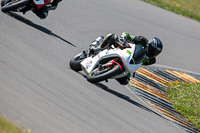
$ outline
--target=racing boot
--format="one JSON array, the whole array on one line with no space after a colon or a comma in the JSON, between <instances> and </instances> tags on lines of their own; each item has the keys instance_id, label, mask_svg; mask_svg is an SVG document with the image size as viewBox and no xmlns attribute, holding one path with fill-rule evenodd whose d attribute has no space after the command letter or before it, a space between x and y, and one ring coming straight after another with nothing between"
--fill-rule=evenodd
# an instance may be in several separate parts
<instances>
[{"instance_id":1,"label":"racing boot","mask_svg":"<svg viewBox=\"0 0 200 133\"><path fill-rule=\"evenodd\" d=\"M51 4L50 8L48 9L53 10L55 10L57 7L59 2L63 1L61 0L54 0Z\"/></svg>"},{"instance_id":2,"label":"racing boot","mask_svg":"<svg viewBox=\"0 0 200 133\"><path fill-rule=\"evenodd\" d=\"M34 10L32 11L41 19L45 19L48 15L48 11L49 11L47 6L43 6L42 8Z\"/></svg>"},{"instance_id":3,"label":"racing boot","mask_svg":"<svg viewBox=\"0 0 200 133\"><path fill-rule=\"evenodd\" d=\"M118 36L113 33L109 33L111 34L108 34L106 38L101 45L101 48L108 46L106 45L116 44L114 43L118 40Z\"/></svg>"}]
</instances>

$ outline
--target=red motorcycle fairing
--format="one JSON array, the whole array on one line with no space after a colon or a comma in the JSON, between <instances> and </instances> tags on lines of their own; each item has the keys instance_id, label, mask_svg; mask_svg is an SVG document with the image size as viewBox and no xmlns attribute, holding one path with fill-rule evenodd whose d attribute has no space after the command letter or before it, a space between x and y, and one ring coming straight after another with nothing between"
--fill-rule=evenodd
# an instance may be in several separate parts
<instances>
[{"instance_id":1,"label":"red motorcycle fairing","mask_svg":"<svg viewBox=\"0 0 200 133\"><path fill-rule=\"evenodd\" d=\"M39 9L50 2L52 0L33 0L33 4L34 3L36 8Z\"/></svg>"}]
</instances>

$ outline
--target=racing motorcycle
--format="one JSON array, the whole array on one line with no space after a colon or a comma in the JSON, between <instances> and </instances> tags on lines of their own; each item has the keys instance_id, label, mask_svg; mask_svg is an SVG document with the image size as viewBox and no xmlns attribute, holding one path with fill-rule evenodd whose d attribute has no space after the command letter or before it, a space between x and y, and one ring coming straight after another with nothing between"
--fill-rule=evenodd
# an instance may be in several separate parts
<instances>
[{"instance_id":1,"label":"racing motorcycle","mask_svg":"<svg viewBox=\"0 0 200 133\"><path fill-rule=\"evenodd\" d=\"M29 10L37 10L50 3L52 1L50 0L2 0L1 3L1 8L2 12L8 12L12 11L19 12L25 12Z\"/></svg>"},{"instance_id":2,"label":"racing motorcycle","mask_svg":"<svg viewBox=\"0 0 200 133\"><path fill-rule=\"evenodd\" d=\"M94 50L90 48L76 55L71 59L69 64L71 69L76 70L74 71L79 71L83 70L87 75L87 80L92 83L103 81L107 81L109 79L116 79L124 77L128 74L131 73L135 72L142 64L142 63L146 56L145 51L141 46L135 44L129 43L128 42L129 47L124 49L119 48L118 46L117 48L112 45L107 46L109 47L102 48L98 48ZM119 45L122 45L118 41Z\"/></svg>"}]
</instances>

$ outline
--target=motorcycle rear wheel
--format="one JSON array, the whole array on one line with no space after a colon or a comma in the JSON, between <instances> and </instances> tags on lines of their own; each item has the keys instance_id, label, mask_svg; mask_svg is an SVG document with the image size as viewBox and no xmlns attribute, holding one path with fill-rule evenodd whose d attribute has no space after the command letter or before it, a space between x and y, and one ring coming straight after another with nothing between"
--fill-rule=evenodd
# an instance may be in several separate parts
<instances>
[{"instance_id":1,"label":"motorcycle rear wheel","mask_svg":"<svg viewBox=\"0 0 200 133\"><path fill-rule=\"evenodd\" d=\"M2 12L8 12L13 11L19 8L20 7L26 6L28 4L30 0L16 0L8 1L6 4L6 0L2 0L1 4L2 8L1 7Z\"/></svg>"},{"instance_id":2,"label":"motorcycle rear wheel","mask_svg":"<svg viewBox=\"0 0 200 133\"><path fill-rule=\"evenodd\" d=\"M119 66L118 65L114 65L116 66L110 68L104 72L97 70L100 68L98 68L94 70L89 74L87 76L87 80L92 83L94 83L106 80L114 76L120 72L121 72L121 70ZM100 74L95 75L95 72L98 72L96 73L100 72Z\"/></svg>"},{"instance_id":3,"label":"motorcycle rear wheel","mask_svg":"<svg viewBox=\"0 0 200 133\"><path fill-rule=\"evenodd\" d=\"M83 52L76 55L70 60L70 64L69 64L71 69L75 71L81 71L82 70L80 62L81 63L86 57L87 59L87 54L86 56L87 51L83 51Z\"/></svg>"},{"instance_id":4,"label":"motorcycle rear wheel","mask_svg":"<svg viewBox=\"0 0 200 133\"><path fill-rule=\"evenodd\" d=\"M2 8L5 4L6 0L2 0L1 2L1 6Z\"/></svg>"}]
</instances>

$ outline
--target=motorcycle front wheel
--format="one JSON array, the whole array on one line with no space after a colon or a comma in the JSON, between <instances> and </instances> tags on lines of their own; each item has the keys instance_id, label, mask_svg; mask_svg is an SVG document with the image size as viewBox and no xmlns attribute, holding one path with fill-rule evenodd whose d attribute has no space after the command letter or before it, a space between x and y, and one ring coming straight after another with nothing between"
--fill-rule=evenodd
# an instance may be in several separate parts
<instances>
[{"instance_id":1,"label":"motorcycle front wheel","mask_svg":"<svg viewBox=\"0 0 200 133\"><path fill-rule=\"evenodd\" d=\"M120 72L121 72L121 70L119 66L117 65L112 66L106 67L106 68L101 70L101 68L97 68L91 72L91 73L87 75L87 80L92 83L94 83L106 80L114 76Z\"/></svg>"},{"instance_id":2,"label":"motorcycle front wheel","mask_svg":"<svg viewBox=\"0 0 200 133\"><path fill-rule=\"evenodd\" d=\"M76 55L71 59L69 64L71 69L75 71L81 71L82 70L80 62L81 63L86 57L87 59L87 51L84 51Z\"/></svg>"},{"instance_id":3,"label":"motorcycle front wheel","mask_svg":"<svg viewBox=\"0 0 200 133\"><path fill-rule=\"evenodd\" d=\"M30 0L2 0L1 3L2 9L1 7L2 12L7 12L14 11L19 8L25 6L29 3Z\"/></svg>"}]
</instances>

